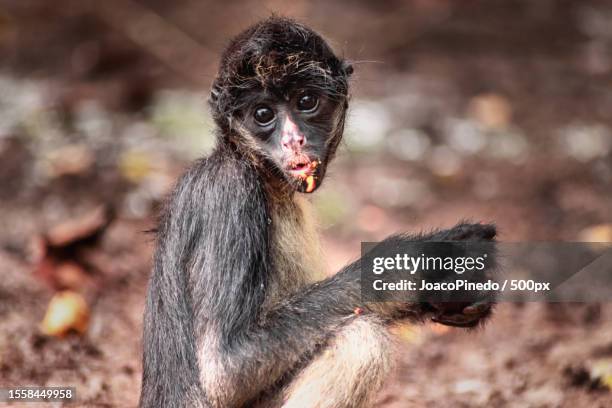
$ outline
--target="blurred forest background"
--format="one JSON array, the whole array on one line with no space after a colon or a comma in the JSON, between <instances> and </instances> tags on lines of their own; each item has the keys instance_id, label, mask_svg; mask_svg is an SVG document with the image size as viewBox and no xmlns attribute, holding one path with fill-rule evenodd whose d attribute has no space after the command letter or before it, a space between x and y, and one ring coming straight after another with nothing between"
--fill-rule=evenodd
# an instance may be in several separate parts
<instances>
[{"instance_id":1,"label":"blurred forest background","mask_svg":"<svg viewBox=\"0 0 612 408\"><path fill-rule=\"evenodd\" d=\"M359 254L360 241L379 239L393 232L448 227L460 219L492 221L499 225L501 241L612 241L612 1L587 0L471 0L355 1L145 0L79 1L0 0L0 385L69 385L77 387L78 406L117 407L136 406L140 384L140 332L153 236L145 232L154 227L158 206L189 161L211 150L213 139L206 101L221 50L232 35L273 12L297 18L323 33L337 51L356 63L346 140L323 188L313 197L320 216L330 273ZM604 304L541 305L503 304L485 330L470 333L433 324L400 330L399 369L378 400L377 407L612 407L612 306Z\"/></svg>"}]
</instances>

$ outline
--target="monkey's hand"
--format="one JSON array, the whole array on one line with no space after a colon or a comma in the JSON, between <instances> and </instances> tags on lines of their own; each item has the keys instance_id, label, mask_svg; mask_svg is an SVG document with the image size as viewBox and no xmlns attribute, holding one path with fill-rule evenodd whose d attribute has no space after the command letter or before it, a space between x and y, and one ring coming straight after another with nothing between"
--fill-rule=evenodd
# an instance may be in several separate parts
<instances>
[{"instance_id":1,"label":"monkey's hand","mask_svg":"<svg viewBox=\"0 0 612 408\"><path fill-rule=\"evenodd\" d=\"M491 315L493 306L493 300L484 299L472 303L468 302L453 302L431 303L427 304L431 307L434 314L432 321L449 326L460 327L474 327L483 323Z\"/></svg>"},{"instance_id":2,"label":"monkey's hand","mask_svg":"<svg viewBox=\"0 0 612 408\"><path fill-rule=\"evenodd\" d=\"M422 306L432 314L432 321L446 325L458 327L474 327L482 323L491 315L494 304L494 296L488 293L471 294L456 301L429 301ZM432 241L466 241L486 243L494 243L496 234L495 226L488 224L475 224L461 223L448 230L442 230L421 239ZM495 267L494 246L490 247L493 253L489 254L488 265L482 272L471 278L476 281L482 281L490 278ZM466 255L471 256L470 251L468 247Z\"/></svg>"}]
</instances>

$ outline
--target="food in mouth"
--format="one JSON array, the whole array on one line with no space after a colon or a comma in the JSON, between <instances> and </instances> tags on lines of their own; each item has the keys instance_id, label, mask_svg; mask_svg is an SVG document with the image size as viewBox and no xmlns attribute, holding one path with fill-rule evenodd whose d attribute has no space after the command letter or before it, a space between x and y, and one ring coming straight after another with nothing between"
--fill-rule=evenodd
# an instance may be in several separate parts
<instances>
[{"instance_id":1,"label":"food in mouth","mask_svg":"<svg viewBox=\"0 0 612 408\"><path fill-rule=\"evenodd\" d=\"M316 185L314 177L311 175L309 175L306 179L307 186L305 191L308 193L313 192L316 186Z\"/></svg>"},{"instance_id":2,"label":"food in mouth","mask_svg":"<svg viewBox=\"0 0 612 408\"><path fill-rule=\"evenodd\" d=\"M297 178L303 181L306 185L305 192L309 193L313 191L316 187L316 182L315 178L314 173L320 161L317 160L306 162L301 162L291 166L289 170L292 175Z\"/></svg>"},{"instance_id":3,"label":"food in mouth","mask_svg":"<svg viewBox=\"0 0 612 408\"><path fill-rule=\"evenodd\" d=\"M315 161L302 161L294 163L290 166L289 171L296 177L305 178L309 175L315 170L318 165L318 161L314 160Z\"/></svg>"}]
</instances>

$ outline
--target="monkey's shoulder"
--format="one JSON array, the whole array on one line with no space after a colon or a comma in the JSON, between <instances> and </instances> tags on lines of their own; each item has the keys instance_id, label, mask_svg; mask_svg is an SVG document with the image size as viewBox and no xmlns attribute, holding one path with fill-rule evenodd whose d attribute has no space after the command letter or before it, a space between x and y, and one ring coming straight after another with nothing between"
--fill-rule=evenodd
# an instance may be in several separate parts
<instances>
[{"instance_id":1,"label":"monkey's shoulder","mask_svg":"<svg viewBox=\"0 0 612 408\"><path fill-rule=\"evenodd\" d=\"M188 169L178 183L177 190L186 189L195 194L205 195L207 193L218 191L224 192L228 195L243 196L242 198L249 198L244 194L260 194L263 192L262 183L259 179L259 174L256 172L251 164L230 153L222 151L215 151L210 155L194 162Z\"/></svg>"},{"instance_id":2,"label":"monkey's shoulder","mask_svg":"<svg viewBox=\"0 0 612 408\"><path fill-rule=\"evenodd\" d=\"M254 171L235 157L215 152L209 156L198 160L192 164L178 181L161 214L160 221L160 228L176 230L178 235L192 235L206 241L220 242L231 236L231 242L243 241L245 236L256 237L265 236L268 226L268 211L263 183L259 181Z\"/></svg>"}]
</instances>

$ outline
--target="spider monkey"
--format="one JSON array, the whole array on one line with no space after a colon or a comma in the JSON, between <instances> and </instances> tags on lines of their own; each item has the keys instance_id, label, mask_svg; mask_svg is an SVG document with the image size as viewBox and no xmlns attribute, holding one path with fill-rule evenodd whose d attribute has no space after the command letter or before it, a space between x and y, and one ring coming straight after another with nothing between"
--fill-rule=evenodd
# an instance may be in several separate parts
<instances>
[{"instance_id":1,"label":"spider monkey","mask_svg":"<svg viewBox=\"0 0 612 408\"><path fill-rule=\"evenodd\" d=\"M210 155L197 161L179 180L160 217L152 275L149 284L144 321L144 347L140 407L367 407L391 368L391 342L388 327L401 320L420 321L429 316L446 325L469 327L479 324L491 313L491 302L453 306L443 304L385 302L369 303L361 300L359 259L332 276L324 278L313 217L305 196L320 188L342 136L349 96L348 88L352 65L337 56L316 32L288 18L271 17L256 24L233 39L222 56L219 71L211 89L210 106L217 129L217 146ZM494 240L495 227L483 224L460 224L451 229L419 236L397 235L387 239L403 241Z\"/></svg>"}]
</instances>

